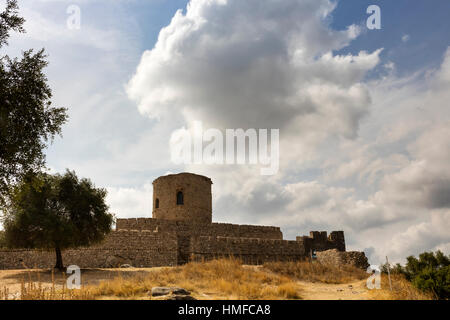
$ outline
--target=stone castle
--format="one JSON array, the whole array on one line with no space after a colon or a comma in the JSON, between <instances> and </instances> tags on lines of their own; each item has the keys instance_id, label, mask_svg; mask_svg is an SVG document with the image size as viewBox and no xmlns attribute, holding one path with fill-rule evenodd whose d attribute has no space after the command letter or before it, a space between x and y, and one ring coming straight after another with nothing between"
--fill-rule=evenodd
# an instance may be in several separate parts
<instances>
[{"instance_id":1,"label":"stone castle","mask_svg":"<svg viewBox=\"0 0 450 320\"><path fill-rule=\"evenodd\" d=\"M153 218L116 219L116 230L111 232L102 243L91 247L64 250L63 258L66 265L77 265L83 268L117 267L123 265L130 265L136 267L173 266L193 261L199 261L231 256L240 258L245 264L260 264L270 261L295 261L314 258L320 261L344 264L351 264L364 268L368 266L367 261L363 252L346 252L344 235L343 231L332 231L328 237L325 231L312 231L309 236L300 236L293 240L284 240L280 227L268 226L242 225L212 222L212 195L211 191L212 181L207 177L189 173L179 173L160 177L153 181ZM0 249L0 269L35 268L51 268L54 264L54 253L41 250L12 250Z\"/></svg>"}]
</instances>

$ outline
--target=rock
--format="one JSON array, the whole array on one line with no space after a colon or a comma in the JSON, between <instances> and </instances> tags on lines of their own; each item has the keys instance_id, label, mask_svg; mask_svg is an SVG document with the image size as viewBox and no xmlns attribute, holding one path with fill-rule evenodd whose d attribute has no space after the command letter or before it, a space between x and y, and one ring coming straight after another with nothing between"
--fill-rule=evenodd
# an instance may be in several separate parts
<instances>
[{"instance_id":1,"label":"rock","mask_svg":"<svg viewBox=\"0 0 450 320\"><path fill-rule=\"evenodd\" d=\"M364 252L350 251L343 252L336 249L331 249L329 250L316 252L317 260L321 263L327 264L331 264L336 266L349 265L366 270L369 265L367 258Z\"/></svg>"},{"instance_id":2,"label":"rock","mask_svg":"<svg viewBox=\"0 0 450 320\"><path fill-rule=\"evenodd\" d=\"M189 296L190 292L182 288L176 287L153 287L151 291L151 296L162 296L171 294L178 297L185 296ZM176 299L179 300L181 299Z\"/></svg>"},{"instance_id":3,"label":"rock","mask_svg":"<svg viewBox=\"0 0 450 320\"><path fill-rule=\"evenodd\" d=\"M170 294L172 291L172 289L168 287L153 287L151 291L151 295L154 296L161 296Z\"/></svg>"},{"instance_id":4,"label":"rock","mask_svg":"<svg viewBox=\"0 0 450 320\"><path fill-rule=\"evenodd\" d=\"M177 295L190 295L190 292L182 288L173 288L172 294Z\"/></svg>"},{"instance_id":5,"label":"rock","mask_svg":"<svg viewBox=\"0 0 450 320\"><path fill-rule=\"evenodd\" d=\"M196 300L196 299L189 295L172 295L166 300Z\"/></svg>"}]
</instances>

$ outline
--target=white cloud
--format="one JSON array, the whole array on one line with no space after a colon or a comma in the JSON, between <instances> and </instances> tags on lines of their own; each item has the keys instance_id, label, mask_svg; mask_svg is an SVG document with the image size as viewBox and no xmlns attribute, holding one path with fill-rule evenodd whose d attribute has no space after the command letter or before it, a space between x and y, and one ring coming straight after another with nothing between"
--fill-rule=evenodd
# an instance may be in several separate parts
<instances>
[{"instance_id":1,"label":"white cloud","mask_svg":"<svg viewBox=\"0 0 450 320\"><path fill-rule=\"evenodd\" d=\"M330 118L334 119L330 131L347 136L355 136L358 120L365 112L369 103L366 89L359 83L366 72L378 64L380 51L370 53L363 52L355 56L333 56L330 52L348 44L357 34L354 26L345 31L333 31L326 26L323 17L335 7L330 1L286 1L282 3L264 3L260 1L211 1L195 0L190 2L185 15L179 10L168 26L161 30L158 41L153 49L144 53L136 73L128 85L129 96L138 103L140 112L151 117L170 117L174 114L182 114L187 121L200 120L211 127L226 128L250 127L255 128L284 128L291 130L300 126L317 127Z\"/></svg>"},{"instance_id":2,"label":"white cloud","mask_svg":"<svg viewBox=\"0 0 450 320\"><path fill-rule=\"evenodd\" d=\"M450 240L449 232L450 228L450 211L448 208L444 210L435 210L430 213L430 218L428 221L412 225L405 230L393 235L389 242L390 246L387 250L388 254L391 254L395 257L401 257L405 258L405 253L415 254L433 249L435 250L440 249L447 253L448 251Z\"/></svg>"},{"instance_id":3,"label":"white cloud","mask_svg":"<svg viewBox=\"0 0 450 320\"><path fill-rule=\"evenodd\" d=\"M107 188L108 193L107 197L107 201L110 207L110 211L122 218L151 217L153 197L153 188L151 182L147 182L142 188L134 188L112 187Z\"/></svg>"},{"instance_id":4,"label":"white cloud","mask_svg":"<svg viewBox=\"0 0 450 320\"><path fill-rule=\"evenodd\" d=\"M211 1L195 0L190 2L185 15L179 10L168 26L162 29L155 47L143 54L135 75L128 84L128 95L137 102L140 113L165 121L182 118L188 126L193 120L201 120L207 127L220 128L275 128L281 130L281 148L290 152L283 152L281 162L286 167L302 160L306 162L315 159L317 145L327 138L337 136L356 138L360 119L367 114L370 103L368 91L362 81L367 71L375 67L379 62L380 49L370 53L362 51L356 55L339 56L330 53L345 46L358 35L358 28L354 25L343 31L335 31L329 28L324 18L333 10L335 5L329 1L289 1L273 3L232 1Z\"/></svg>"}]
</instances>

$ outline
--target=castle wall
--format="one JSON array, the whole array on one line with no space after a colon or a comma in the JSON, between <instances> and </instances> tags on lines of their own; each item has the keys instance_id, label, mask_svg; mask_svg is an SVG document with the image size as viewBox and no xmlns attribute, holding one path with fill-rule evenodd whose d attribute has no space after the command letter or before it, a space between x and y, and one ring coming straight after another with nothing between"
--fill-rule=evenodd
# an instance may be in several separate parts
<instances>
[{"instance_id":1,"label":"castle wall","mask_svg":"<svg viewBox=\"0 0 450 320\"><path fill-rule=\"evenodd\" d=\"M91 247L65 250L62 252L64 264L68 266L73 264L83 268L101 268L118 267L123 264L129 264L135 267L143 267L172 266L177 265L178 247L176 235L173 233L157 233L146 231L112 231L105 239L102 243ZM55 251L17 249L13 250L4 249L0 249L0 269L44 268L52 268L55 263Z\"/></svg>"},{"instance_id":2,"label":"castle wall","mask_svg":"<svg viewBox=\"0 0 450 320\"><path fill-rule=\"evenodd\" d=\"M135 267L171 266L183 264L193 260L207 260L220 257L234 256L242 259L245 264L259 264L269 261L296 261L309 257L311 250L315 250L318 258L322 263L365 265L365 258L364 253L355 252L345 253L345 243L343 237L343 232L332 232L328 238L326 232L311 232L309 236L297 237L296 241L283 240L281 230L277 227L255 226L216 223L210 224L194 224L184 221L159 220L155 219L117 219L117 230L110 233L101 244L85 248L63 250L63 258L65 265L75 264L82 268L102 268L117 267L123 264L129 264ZM52 268L56 259L54 251L32 250L8 250L2 249L0 253L0 269L41 268Z\"/></svg>"},{"instance_id":3,"label":"castle wall","mask_svg":"<svg viewBox=\"0 0 450 320\"><path fill-rule=\"evenodd\" d=\"M172 221L149 219L118 219L118 230L111 232L101 244L86 248L63 250L63 260L66 266L74 264L82 268L105 268L118 267L123 264L129 264L135 267L173 266L192 261L210 260L216 258L233 256L241 259L245 264L260 264L270 261L298 261L309 257L312 247L316 252L317 260L322 263L338 265L352 265L366 269L367 259L363 252L345 252L338 249L343 243L332 240L323 233L311 232L310 237L300 237L295 241L282 240L281 231L276 227L245 226L225 224L215 224L209 227L189 224L178 221ZM17 249L13 250L0 249L0 269L43 268L52 268L55 262L55 251ZM124 227L131 228L141 227L141 230L125 230ZM219 233L236 235L234 236L215 236ZM279 237L272 240L268 237ZM336 231L332 233L336 238ZM253 239L250 235L256 235ZM329 251L328 246L333 248Z\"/></svg>"},{"instance_id":4,"label":"castle wall","mask_svg":"<svg viewBox=\"0 0 450 320\"><path fill-rule=\"evenodd\" d=\"M212 223L212 200L211 187L212 183L210 179L206 177L189 173L180 173L182 174L169 175L160 177L153 182L153 218L169 220L180 220L201 223ZM183 192L183 205L177 204L177 192ZM158 207L156 204L158 198Z\"/></svg>"},{"instance_id":5,"label":"castle wall","mask_svg":"<svg viewBox=\"0 0 450 320\"><path fill-rule=\"evenodd\" d=\"M176 232L183 235L208 236L237 237L269 239L282 239L283 237L280 227L266 226L242 225L222 223L200 224L193 224L189 222L181 221L164 220L149 218L132 218L130 219L117 219L116 226L116 230L126 229L129 230L148 230L162 232Z\"/></svg>"},{"instance_id":6,"label":"castle wall","mask_svg":"<svg viewBox=\"0 0 450 320\"><path fill-rule=\"evenodd\" d=\"M207 236L214 237L219 236L223 237L246 238L275 239L282 239L283 235L279 227L258 226L229 224L221 223L199 224L194 224L188 221L178 221L147 218L139 218L137 219L117 219L116 226L117 230L127 229L134 230L146 230L162 232L173 232L177 234L178 248L178 253L177 258L178 264L182 264L186 263L190 260L191 254L190 244L192 237Z\"/></svg>"},{"instance_id":7,"label":"castle wall","mask_svg":"<svg viewBox=\"0 0 450 320\"><path fill-rule=\"evenodd\" d=\"M303 247L296 241L265 239L237 238L225 237L219 237L202 236L191 238L190 247L191 259L195 261L209 260L222 257L226 258L231 256L242 259L243 263L248 264L260 264L271 261L297 261L305 258L305 252Z\"/></svg>"}]
</instances>

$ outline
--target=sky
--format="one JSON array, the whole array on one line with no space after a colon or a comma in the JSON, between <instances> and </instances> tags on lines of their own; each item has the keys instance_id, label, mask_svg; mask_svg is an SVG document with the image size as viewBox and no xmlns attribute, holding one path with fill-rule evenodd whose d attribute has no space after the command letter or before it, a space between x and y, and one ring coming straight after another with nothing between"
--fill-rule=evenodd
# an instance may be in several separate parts
<instances>
[{"instance_id":1,"label":"sky","mask_svg":"<svg viewBox=\"0 0 450 320\"><path fill-rule=\"evenodd\" d=\"M29 48L45 48L49 62L46 72L53 94L53 105L67 107L70 119L63 129L63 137L57 137L47 151L47 164L52 172L62 172L67 168L108 190L108 204L117 217L151 217L153 180L161 175L186 171L209 176L213 181L213 221L280 226L287 240L314 230L345 230L347 250L364 250L372 264L382 263L387 255L391 261L402 262L407 256L438 249L450 254L450 87L450 2L446 0L425 1L305 0L140 0L93 0L87 1L23 0L19 3L27 34L13 34L5 53L14 56ZM201 121L205 129L271 128L280 130L280 166L277 174L263 177L257 165L178 165L171 162L172 134L178 130L192 130L194 121ZM379 5L382 29L368 29L366 22L370 15L366 11L370 5ZM66 22L73 17L72 4L80 11L80 28L69 28Z\"/></svg>"}]
</instances>

